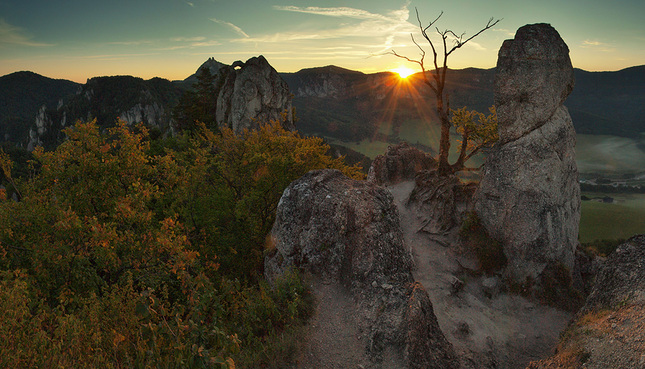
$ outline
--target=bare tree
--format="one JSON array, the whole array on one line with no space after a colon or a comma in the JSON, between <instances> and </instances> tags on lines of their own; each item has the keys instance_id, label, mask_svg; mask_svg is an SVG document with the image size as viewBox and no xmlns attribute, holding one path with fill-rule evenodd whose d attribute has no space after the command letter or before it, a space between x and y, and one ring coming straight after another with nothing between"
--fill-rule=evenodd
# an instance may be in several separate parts
<instances>
[{"instance_id":1,"label":"bare tree","mask_svg":"<svg viewBox=\"0 0 645 369\"><path fill-rule=\"evenodd\" d=\"M450 130L452 125L450 117L450 106L448 97L445 90L446 80L446 74L448 67L448 59L451 54L482 33L496 25L501 19L490 18L486 25L475 34L465 39L465 33L458 35L450 29L441 31L435 24L443 14L443 11L425 27L421 21L418 10L415 8L417 20L420 32L429 45L432 52L434 69L428 72L425 66L426 52L411 34L412 40L421 52L420 59L413 59L397 53L393 49L392 54L398 57L419 65L422 71L424 83L429 87L436 97L436 108L441 124L441 133L439 149L438 166L439 174L450 174L466 168L464 164L466 159L465 150L468 145L468 135L462 135L462 148L458 161L451 165L448 161L448 157L451 144L450 139ZM427 33L433 26L440 39L440 44L438 47ZM449 38L453 39L452 46L449 46Z\"/></svg>"}]
</instances>

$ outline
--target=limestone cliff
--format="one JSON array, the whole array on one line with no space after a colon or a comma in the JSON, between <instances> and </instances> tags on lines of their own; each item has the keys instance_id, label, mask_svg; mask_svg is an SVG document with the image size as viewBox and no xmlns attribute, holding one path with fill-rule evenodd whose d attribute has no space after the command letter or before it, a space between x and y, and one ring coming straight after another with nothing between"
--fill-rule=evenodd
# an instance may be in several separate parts
<instances>
[{"instance_id":1,"label":"limestone cliff","mask_svg":"<svg viewBox=\"0 0 645 369\"><path fill-rule=\"evenodd\" d=\"M218 93L216 116L218 124L231 128L236 132L240 132L244 129L256 129L260 123L275 120L282 121L284 128L291 130L295 129L293 118L291 101L292 97L287 84L263 56L251 58L244 63L236 62L233 66L220 68L219 72L222 76L224 82ZM282 115L286 111L285 120L282 120Z\"/></svg>"},{"instance_id":2,"label":"limestone cliff","mask_svg":"<svg viewBox=\"0 0 645 369\"><path fill-rule=\"evenodd\" d=\"M480 186L476 194L475 208L486 228L492 236L502 242L508 263L507 275L520 283L529 277L537 280L548 265L561 265L571 270L573 267L580 215L580 192L575 157L575 131L569 114L563 103L572 90L574 85L573 72L568 48L556 30L547 24L534 24L521 27L517 32L514 39L505 41L499 52L495 85L495 103L498 115L500 140L487 157Z\"/></svg>"},{"instance_id":3,"label":"limestone cliff","mask_svg":"<svg viewBox=\"0 0 645 369\"><path fill-rule=\"evenodd\" d=\"M28 148L32 149L37 145L51 146L59 143L64 137L60 130L80 120L85 121L96 119L99 126L105 127L114 125L118 118L132 124L141 122L153 127L157 127L164 131L169 130L172 122L171 107L177 102L182 90L167 80L156 78L146 80L130 76L113 76L111 77L97 77L90 79L74 94L60 100L57 108L41 109L35 118L29 134Z\"/></svg>"}]
</instances>

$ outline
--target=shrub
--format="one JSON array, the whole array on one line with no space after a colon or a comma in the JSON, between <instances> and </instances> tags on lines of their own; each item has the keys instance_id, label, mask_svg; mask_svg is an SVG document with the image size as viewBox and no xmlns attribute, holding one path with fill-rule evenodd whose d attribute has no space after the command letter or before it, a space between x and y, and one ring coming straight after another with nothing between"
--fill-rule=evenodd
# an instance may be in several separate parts
<instances>
[{"instance_id":1,"label":"shrub","mask_svg":"<svg viewBox=\"0 0 645 369\"><path fill-rule=\"evenodd\" d=\"M481 268L485 273L490 274L499 271L506 266L507 262L501 243L490 236L478 216L475 212L469 212L464 219L459 232L460 237L465 241L468 246L472 247L475 252Z\"/></svg>"},{"instance_id":2,"label":"shrub","mask_svg":"<svg viewBox=\"0 0 645 369\"><path fill-rule=\"evenodd\" d=\"M592 242L585 243L581 245L583 250L589 254L599 256L606 257L614 251L618 246L626 241L625 239L617 239L615 240L596 240Z\"/></svg>"},{"instance_id":3,"label":"shrub","mask_svg":"<svg viewBox=\"0 0 645 369\"><path fill-rule=\"evenodd\" d=\"M360 177L359 169L325 155L328 149L319 139L304 139L272 123L255 132L236 135L225 129L220 136L206 130L172 140L173 150L153 147L144 126L132 128L122 123L102 133L93 121L66 130L69 139L53 151L35 150L33 168L39 168L30 178L16 184L22 195L20 201L13 201L0 192L0 311L4 312L0 324L0 367L175 368L280 367L296 351L300 329L313 310L313 297L298 273L287 274L272 287L252 276L260 276L264 240L283 189L294 179L312 169L332 167ZM2 173L9 177L12 164L7 155L0 155Z\"/></svg>"}]
</instances>

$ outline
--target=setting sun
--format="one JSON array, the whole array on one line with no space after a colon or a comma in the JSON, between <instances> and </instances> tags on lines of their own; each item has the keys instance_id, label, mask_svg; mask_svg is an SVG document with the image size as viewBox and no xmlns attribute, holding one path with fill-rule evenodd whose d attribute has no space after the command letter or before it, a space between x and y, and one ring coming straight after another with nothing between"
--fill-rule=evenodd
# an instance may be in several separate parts
<instances>
[{"instance_id":1,"label":"setting sun","mask_svg":"<svg viewBox=\"0 0 645 369\"><path fill-rule=\"evenodd\" d=\"M416 70L405 67L401 67L393 69L390 71L399 74L400 78L404 79L413 74L417 72Z\"/></svg>"}]
</instances>

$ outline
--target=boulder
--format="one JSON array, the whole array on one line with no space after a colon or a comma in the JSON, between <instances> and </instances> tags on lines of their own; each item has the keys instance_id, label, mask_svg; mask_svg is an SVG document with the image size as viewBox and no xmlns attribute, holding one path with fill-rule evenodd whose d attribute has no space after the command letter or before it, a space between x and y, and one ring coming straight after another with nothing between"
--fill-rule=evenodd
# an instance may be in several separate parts
<instances>
[{"instance_id":1,"label":"boulder","mask_svg":"<svg viewBox=\"0 0 645 369\"><path fill-rule=\"evenodd\" d=\"M517 31L515 39L505 41L499 53L495 90L495 104L497 108L500 140L487 156L480 185L475 195L475 209L490 235L502 243L508 261L507 276L518 282L524 282L528 277L538 281L547 265L563 266L569 271L573 269L580 214L580 192L575 156L575 131L568 111L562 104L573 88L573 72L566 45L555 29L545 23L523 26Z\"/></svg>"},{"instance_id":2,"label":"boulder","mask_svg":"<svg viewBox=\"0 0 645 369\"><path fill-rule=\"evenodd\" d=\"M250 58L244 63L236 62L234 66L222 66L219 70L224 82L219 91L216 110L216 117L218 125L228 127L239 133L246 129L257 129L260 123L276 120L280 121L285 129L295 130L292 111L292 97L287 84L263 56Z\"/></svg>"},{"instance_id":3,"label":"boulder","mask_svg":"<svg viewBox=\"0 0 645 369\"><path fill-rule=\"evenodd\" d=\"M594 286L580 312L584 313L600 309L608 309L626 303L633 303L645 305L645 233L631 238L624 243L618 246L616 250L608 256L595 280Z\"/></svg>"},{"instance_id":4,"label":"boulder","mask_svg":"<svg viewBox=\"0 0 645 369\"><path fill-rule=\"evenodd\" d=\"M389 146L385 155L378 155L373 161L368 173L367 180L375 183L379 185L385 185L394 184L408 180L413 180L418 172L431 169L437 167L436 160L428 154L414 147L409 146L407 142L403 142L395 146Z\"/></svg>"},{"instance_id":5,"label":"boulder","mask_svg":"<svg viewBox=\"0 0 645 369\"><path fill-rule=\"evenodd\" d=\"M534 369L577 368L601 369L606 368L645 368L645 294L645 235L638 235L629 239L608 256L596 278L595 284L585 303L565 332L554 356L540 361L530 363L527 368Z\"/></svg>"},{"instance_id":6,"label":"boulder","mask_svg":"<svg viewBox=\"0 0 645 369\"><path fill-rule=\"evenodd\" d=\"M368 362L332 362L330 367L357 367L361 365L371 367L456 368L457 363L453 349L440 330L427 293L420 284L412 282L412 254L405 246L399 220L399 215L391 194L385 189L369 182L352 180L335 170L320 170L311 172L290 184L280 200L270 239L274 248L265 260L265 276L270 282L291 268L296 268L311 276L318 303L317 311L320 316L344 316L351 309L360 329L359 338L354 334L343 334L344 328L338 327L339 333L329 337L317 337L315 343L318 349L304 348L307 352L319 351L321 346L337 346L342 339L344 347L362 347L360 357L366 357ZM352 301L340 311L330 314L337 301ZM313 317L318 330L325 330L324 326L333 323ZM307 359L302 368L314 362L318 366L325 366L320 357ZM337 291L334 299L329 298L329 290Z\"/></svg>"}]
</instances>

